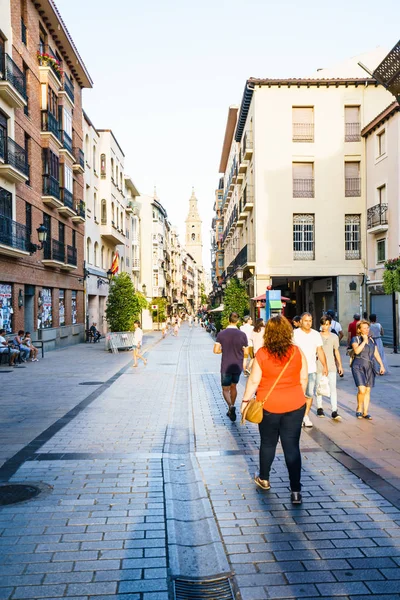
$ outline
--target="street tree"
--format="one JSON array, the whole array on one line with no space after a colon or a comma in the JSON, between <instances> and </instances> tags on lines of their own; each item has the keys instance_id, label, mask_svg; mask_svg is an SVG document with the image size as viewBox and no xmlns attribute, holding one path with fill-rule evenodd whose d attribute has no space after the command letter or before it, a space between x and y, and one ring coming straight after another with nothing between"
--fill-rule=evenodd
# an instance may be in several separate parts
<instances>
[{"instance_id":1,"label":"street tree","mask_svg":"<svg viewBox=\"0 0 400 600\"><path fill-rule=\"evenodd\" d=\"M223 299L224 308L222 315L221 323L223 328L227 327L229 320L229 315L232 311L238 313L239 317L242 319L244 315L249 314L250 307L249 304L249 296L247 292L245 284L240 280L233 276L230 280L224 292Z\"/></svg>"},{"instance_id":2,"label":"street tree","mask_svg":"<svg viewBox=\"0 0 400 600\"><path fill-rule=\"evenodd\" d=\"M132 281L128 273L121 273L111 279L109 294L107 299L106 314L107 321L111 332L133 331L134 327L134 321L140 318L142 309L147 307L147 302L143 295L135 291Z\"/></svg>"},{"instance_id":3,"label":"street tree","mask_svg":"<svg viewBox=\"0 0 400 600\"><path fill-rule=\"evenodd\" d=\"M161 297L154 297L149 304L149 307L152 311L152 316L153 322L158 322L162 323L166 320L167 312L167 302L165 298ZM152 305L157 305L157 310L151 309Z\"/></svg>"}]
</instances>

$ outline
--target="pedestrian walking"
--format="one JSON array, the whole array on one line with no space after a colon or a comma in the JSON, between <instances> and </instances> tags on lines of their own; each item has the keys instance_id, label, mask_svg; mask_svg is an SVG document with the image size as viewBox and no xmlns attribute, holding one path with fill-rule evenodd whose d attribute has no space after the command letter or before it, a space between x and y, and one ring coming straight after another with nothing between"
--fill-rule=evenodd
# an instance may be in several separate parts
<instances>
[{"instance_id":1,"label":"pedestrian walking","mask_svg":"<svg viewBox=\"0 0 400 600\"><path fill-rule=\"evenodd\" d=\"M245 376L248 376L250 373L251 364L254 357L253 348L253 330L254 330L252 318L248 315L243 317L243 324L239 329L246 334L248 343L247 342L248 352L248 356L244 358L243 369Z\"/></svg>"},{"instance_id":2,"label":"pedestrian walking","mask_svg":"<svg viewBox=\"0 0 400 600\"><path fill-rule=\"evenodd\" d=\"M327 310L325 314L331 318L331 322L330 331L339 337L339 342L341 341L344 336L343 332L342 327L339 322L335 319L335 312L332 310Z\"/></svg>"},{"instance_id":3,"label":"pedestrian walking","mask_svg":"<svg viewBox=\"0 0 400 600\"><path fill-rule=\"evenodd\" d=\"M357 335L356 331L357 329L357 325L360 320L360 314L356 312L353 316L353 320L348 326L348 348L351 348L351 340Z\"/></svg>"},{"instance_id":4,"label":"pedestrian walking","mask_svg":"<svg viewBox=\"0 0 400 600\"><path fill-rule=\"evenodd\" d=\"M255 357L257 352L260 348L264 346L264 337L265 329L264 322L262 318L258 318L254 327L252 336L253 342L253 352ZM251 364L250 367L251 369Z\"/></svg>"},{"instance_id":5,"label":"pedestrian walking","mask_svg":"<svg viewBox=\"0 0 400 600\"><path fill-rule=\"evenodd\" d=\"M189 315L188 320L190 329L191 327L192 329L193 323L193 319L192 315Z\"/></svg>"},{"instance_id":6,"label":"pedestrian walking","mask_svg":"<svg viewBox=\"0 0 400 600\"><path fill-rule=\"evenodd\" d=\"M375 385L375 377L374 358L379 365L379 374L382 375L386 372L376 344L370 334L370 323L365 320L360 320L357 325L356 336L352 339L351 343L353 351L353 357L351 367L355 384L358 389L357 396L357 404L356 417L360 419L364 418L368 420L372 420L369 410L371 388Z\"/></svg>"},{"instance_id":7,"label":"pedestrian walking","mask_svg":"<svg viewBox=\"0 0 400 600\"><path fill-rule=\"evenodd\" d=\"M221 367L221 383L223 396L228 406L228 410L227 415L232 422L236 421L236 412L235 403L237 396L237 387L243 367L244 356L247 351L247 338L246 334L238 329L237 325L239 320L239 316L236 312L232 312L229 316L229 324L226 329L219 332L216 339L213 350L215 354L222 354Z\"/></svg>"},{"instance_id":8,"label":"pedestrian walking","mask_svg":"<svg viewBox=\"0 0 400 600\"><path fill-rule=\"evenodd\" d=\"M295 315L292 320L292 326L294 330L295 330L300 327L301 317L299 315Z\"/></svg>"},{"instance_id":9,"label":"pedestrian walking","mask_svg":"<svg viewBox=\"0 0 400 600\"><path fill-rule=\"evenodd\" d=\"M385 369L385 374L389 374L388 364L383 344L382 337L384 334L384 330L381 324L377 322L377 318L376 314L371 314L369 318L370 322L370 333L376 345L384 367Z\"/></svg>"},{"instance_id":10,"label":"pedestrian walking","mask_svg":"<svg viewBox=\"0 0 400 600\"><path fill-rule=\"evenodd\" d=\"M134 362L133 367L138 367L138 359L141 359L146 366L147 360L143 357L141 353L141 349L143 337L143 332L140 326L140 321L136 320L134 323L133 346L133 358Z\"/></svg>"},{"instance_id":11,"label":"pedestrian walking","mask_svg":"<svg viewBox=\"0 0 400 600\"><path fill-rule=\"evenodd\" d=\"M341 418L337 410L337 372L343 376L343 370L339 348L339 337L331 331L331 320L330 316L326 315L320 318L321 333L320 333L323 343L323 349L326 359L328 371L329 388L330 392L331 416L332 420L340 421ZM319 387L323 374L323 370L321 362L318 359L317 364L316 392L317 408L317 416L323 418L325 415L323 408L323 397L319 392Z\"/></svg>"},{"instance_id":12,"label":"pedestrian walking","mask_svg":"<svg viewBox=\"0 0 400 600\"><path fill-rule=\"evenodd\" d=\"M280 438L289 475L292 504L301 504L301 467L300 438L302 424L306 407L305 394L308 381L308 370L306 357L299 347L293 344L293 331L290 323L283 315L279 314L268 320L265 327L264 346L257 351L250 376L247 382L241 408L241 413L255 393L257 400L263 403L263 419L259 426L261 442L260 449L260 472L255 478L256 485L265 490L270 490L270 469L275 456L277 444Z\"/></svg>"},{"instance_id":13,"label":"pedestrian walking","mask_svg":"<svg viewBox=\"0 0 400 600\"><path fill-rule=\"evenodd\" d=\"M328 375L328 371L324 352L322 339L320 333L312 329L312 315L306 312L301 315L301 326L293 332L294 343L301 349L307 359L308 371L308 385L305 393L306 399L306 408L303 422L303 426L312 428L313 424L309 416L313 400L315 390L317 370L316 357L321 362L323 375Z\"/></svg>"},{"instance_id":14,"label":"pedestrian walking","mask_svg":"<svg viewBox=\"0 0 400 600\"><path fill-rule=\"evenodd\" d=\"M163 321L161 324L162 339L164 339L166 337L167 331L167 325L166 321Z\"/></svg>"},{"instance_id":15,"label":"pedestrian walking","mask_svg":"<svg viewBox=\"0 0 400 600\"><path fill-rule=\"evenodd\" d=\"M175 319L175 321L173 331L174 337L177 337L179 332L179 326L178 319Z\"/></svg>"}]
</instances>

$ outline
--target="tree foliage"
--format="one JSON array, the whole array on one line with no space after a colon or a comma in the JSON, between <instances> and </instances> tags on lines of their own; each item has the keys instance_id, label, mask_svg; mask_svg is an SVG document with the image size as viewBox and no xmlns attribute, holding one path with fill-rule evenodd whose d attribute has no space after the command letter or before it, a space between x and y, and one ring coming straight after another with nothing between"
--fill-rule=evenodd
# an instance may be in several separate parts
<instances>
[{"instance_id":1,"label":"tree foliage","mask_svg":"<svg viewBox=\"0 0 400 600\"><path fill-rule=\"evenodd\" d=\"M113 278L110 284L109 294L107 299L106 314L107 321L111 332L132 331L134 328L134 321L140 317L142 308L146 308L147 303L142 294L135 291L132 281L128 273L123 272Z\"/></svg>"},{"instance_id":2,"label":"tree foliage","mask_svg":"<svg viewBox=\"0 0 400 600\"><path fill-rule=\"evenodd\" d=\"M232 312L237 312L242 320L244 315L249 314L250 308L249 297L244 283L240 280L234 277L229 282L224 292L223 300L224 308L222 315L221 323L224 328L229 324L229 314Z\"/></svg>"},{"instance_id":3,"label":"tree foliage","mask_svg":"<svg viewBox=\"0 0 400 600\"><path fill-rule=\"evenodd\" d=\"M151 309L153 322L162 322L166 320L167 312L167 300L161 297L153 298L149 304L149 309ZM153 305L158 305L158 310L152 310L151 307ZM158 316L157 314L158 311Z\"/></svg>"},{"instance_id":4,"label":"tree foliage","mask_svg":"<svg viewBox=\"0 0 400 600\"><path fill-rule=\"evenodd\" d=\"M383 275L383 285L385 294L391 294L394 292L400 292L400 257L395 259L390 259L385 262L385 269Z\"/></svg>"}]
</instances>

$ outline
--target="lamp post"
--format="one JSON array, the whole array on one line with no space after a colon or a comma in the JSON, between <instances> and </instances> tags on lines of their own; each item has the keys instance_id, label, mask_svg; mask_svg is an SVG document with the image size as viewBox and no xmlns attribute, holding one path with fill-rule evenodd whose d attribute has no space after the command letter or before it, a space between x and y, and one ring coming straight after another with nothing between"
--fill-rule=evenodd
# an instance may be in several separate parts
<instances>
[{"instance_id":1,"label":"lamp post","mask_svg":"<svg viewBox=\"0 0 400 600\"><path fill-rule=\"evenodd\" d=\"M39 244L31 243L30 246L30 253L32 254L36 252L38 250L42 250L46 241L47 241L47 234L48 232L46 227L42 224L35 230L37 231L38 239L40 243Z\"/></svg>"},{"instance_id":2,"label":"lamp post","mask_svg":"<svg viewBox=\"0 0 400 600\"><path fill-rule=\"evenodd\" d=\"M243 270L242 268L238 268L236 271L236 277L240 280L244 279L243 278Z\"/></svg>"}]
</instances>

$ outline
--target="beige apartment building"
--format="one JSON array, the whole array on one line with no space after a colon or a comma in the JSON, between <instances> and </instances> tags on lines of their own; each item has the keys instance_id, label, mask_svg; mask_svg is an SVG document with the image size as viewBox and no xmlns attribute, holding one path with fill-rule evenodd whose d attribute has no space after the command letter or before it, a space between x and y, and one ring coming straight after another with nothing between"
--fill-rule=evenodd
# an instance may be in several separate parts
<instances>
[{"instance_id":1,"label":"beige apartment building","mask_svg":"<svg viewBox=\"0 0 400 600\"><path fill-rule=\"evenodd\" d=\"M392 101L390 94L373 79L365 76L357 57L332 70L323 70L308 79L248 79L239 111L233 106L229 110L221 158L220 172L224 175L223 215L224 280L238 271L243 275L251 298L264 293L269 285L291 299L287 307L288 317L308 309L317 318L328 309L336 310L342 323L350 322L353 312L366 304L362 294L366 270L366 164L361 129ZM361 57L372 68L380 61L382 51Z\"/></svg>"},{"instance_id":2,"label":"beige apartment building","mask_svg":"<svg viewBox=\"0 0 400 600\"><path fill-rule=\"evenodd\" d=\"M367 261L367 275L366 284L368 293L367 310L377 314L379 322L384 326L384 342L389 344L393 342L393 313L392 296L383 294L383 278L384 264L386 260L398 258L400 243L400 182L399 178L400 164L400 105L396 100L373 119L362 131L362 135L365 141L366 163L366 189L367 211L366 215ZM399 321L398 297L396 302L397 324Z\"/></svg>"}]
</instances>

